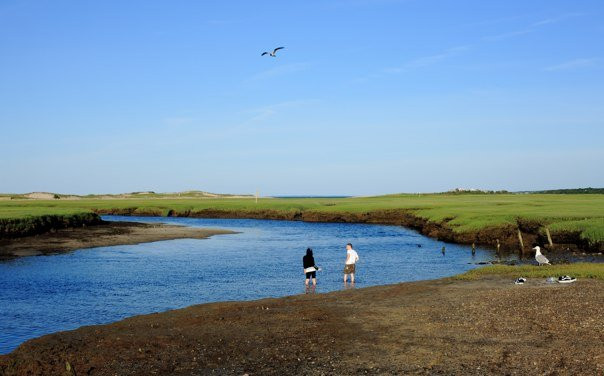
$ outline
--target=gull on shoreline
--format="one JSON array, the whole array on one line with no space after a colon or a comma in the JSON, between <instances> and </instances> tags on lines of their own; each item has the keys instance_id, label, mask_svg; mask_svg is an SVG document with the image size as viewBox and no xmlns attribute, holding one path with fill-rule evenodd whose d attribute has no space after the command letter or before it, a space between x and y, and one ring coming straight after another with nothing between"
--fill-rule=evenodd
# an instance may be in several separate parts
<instances>
[{"instance_id":1,"label":"gull on shoreline","mask_svg":"<svg viewBox=\"0 0 604 376\"><path fill-rule=\"evenodd\" d=\"M535 259L539 264L539 266L544 265L551 265L549 261L545 256L541 254L540 248L541 247L537 246L532 249L536 251L535 258Z\"/></svg>"}]
</instances>

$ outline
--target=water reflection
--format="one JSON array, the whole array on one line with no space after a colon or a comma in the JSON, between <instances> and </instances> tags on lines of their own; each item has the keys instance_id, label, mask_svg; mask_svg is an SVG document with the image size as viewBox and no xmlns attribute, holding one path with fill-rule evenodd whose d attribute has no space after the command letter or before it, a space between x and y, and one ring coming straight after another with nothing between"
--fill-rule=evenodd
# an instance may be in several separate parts
<instances>
[{"instance_id":1,"label":"water reflection","mask_svg":"<svg viewBox=\"0 0 604 376\"><path fill-rule=\"evenodd\" d=\"M317 293L316 288L318 286L314 285L305 285L305 294L313 294Z\"/></svg>"}]
</instances>

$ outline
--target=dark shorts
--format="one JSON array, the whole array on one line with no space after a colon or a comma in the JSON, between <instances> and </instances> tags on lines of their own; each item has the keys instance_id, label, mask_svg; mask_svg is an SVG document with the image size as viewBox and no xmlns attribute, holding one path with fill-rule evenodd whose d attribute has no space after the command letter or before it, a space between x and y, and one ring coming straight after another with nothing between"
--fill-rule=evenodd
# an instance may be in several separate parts
<instances>
[{"instance_id":1,"label":"dark shorts","mask_svg":"<svg viewBox=\"0 0 604 376\"><path fill-rule=\"evenodd\" d=\"M315 278L316 278L316 271L312 271L314 272L309 272L305 273L306 277L306 279Z\"/></svg>"},{"instance_id":2,"label":"dark shorts","mask_svg":"<svg viewBox=\"0 0 604 376\"><path fill-rule=\"evenodd\" d=\"M344 274L354 274L355 272L355 264L347 264L349 265L345 265L344 272Z\"/></svg>"}]
</instances>

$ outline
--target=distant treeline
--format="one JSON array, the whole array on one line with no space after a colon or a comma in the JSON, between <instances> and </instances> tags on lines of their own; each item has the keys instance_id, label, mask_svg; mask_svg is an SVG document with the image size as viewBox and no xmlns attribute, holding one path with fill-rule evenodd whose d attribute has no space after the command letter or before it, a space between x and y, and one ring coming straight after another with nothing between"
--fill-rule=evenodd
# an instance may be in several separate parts
<instances>
[{"instance_id":1,"label":"distant treeline","mask_svg":"<svg viewBox=\"0 0 604 376\"><path fill-rule=\"evenodd\" d=\"M505 190L496 190L498 191L491 190L469 189L464 189L459 188L445 192L438 193L436 194L457 195L461 195L468 194L466 195L479 194L505 194L510 193L509 191Z\"/></svg>"},{"instance_id":2,"label":"distant treeline","mask_svg":"<svg viewBox=\"0 0 604 376\"><path fill-rule=\"evenodd\" d=\"M465 189L459 188L445 192L437 193L440 194L453 195L476 194L506 194L510 193L523 194L604 194L604 188L593 188L590 187L586 188L558 189L552 190L532 191L510 192L506 190L495 190Z\"/></svg>"},{"instance_id":3,"label":"distant treeline","mask_svg":"<svg viewBox=\"0 0 604 376\"><path fill-rule=\"evenodd\" d=\"M564 189L550 190L536 191L530 193L547 194L604 194L604 188L594 188L588 187L590 188L584 188Z\"/></svg>"}]
</instances>

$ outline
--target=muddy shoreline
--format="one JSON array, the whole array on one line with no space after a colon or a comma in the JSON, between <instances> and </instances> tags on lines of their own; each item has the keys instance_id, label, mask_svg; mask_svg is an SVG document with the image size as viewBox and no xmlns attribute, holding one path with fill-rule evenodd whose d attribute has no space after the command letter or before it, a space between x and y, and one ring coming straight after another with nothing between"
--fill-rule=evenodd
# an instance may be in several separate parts
<instances>
[{"instance_id":1,"label":"muddy shoreline","mask_svg":"<svg viewBox=\"0 0 604 376\"><path fill-rule=\"evenodd\" d=\"M162 313L132 317L109 325L90 326L40 337L26 342L10 354L0 357L0 375L47 375L51 374L82 375L204 375L208 374L231 375L335 375L364 374L379 375L402 374L440 375L457 374L527 374L594 375L604 373L604 314L601 309L604 304L604 282L596 280L581 280L571 285L549 285L539 279L529 280L525 286L513 286L513 278L487 277L473 281L446 279L381 286L323 294L312 294L245 302L210 303ZM66 373L67 362L75 373Z\"/></svg>"},{"instance_id":2,"label":"muddy shoreline","mask_svg":"<svg viewBox=\"0 0 604 376\"><path fill-rule=\"evenodd\" d=\"M182 211L168 210L167 217L178 217L244 219L263 219L319 222L364 223L402 226L413 229L424 235L444 241L460 244L475 244L481 246L495 248L498 241L502 251L530 254L532 246L538 244L550 252L580 252L597 253L604 252L604 242L592 244L582 238L580 232L552 233L553 246L549 246L547 237L542 230L544 225L538 222L518 219L515 225L489 227L478 230L460 233L454 231L448 223L452 218L439 222L432 222L418 216L411 211L402 209L378 210L367 212L357 212L291 211L263 210L233 210L206 209L194 211L188 210ZM100 215L147 216L162 216L166 214L150 210L142 210L135 207L125 209L101 209L94 211ZM522 234L524 248L520 247L518 231Z\"/></svg>"},{"instance_id":3,"label":"muddy shoreline","mask_svg":"<svg viewBox=\"0 0 604 376\"><path fill-rule=\"evenodd\" d=\"M90 226L58 229L49 231L39 235L5 239L0 239L0 260L27 256L56 254L69 252L80 249L87 248L107 246L134 244L157 241L184 238L202 239L213 235L234 233L226 230L197 228L160 224L151 224L132 222L108 222L102 221Z\"/></svg>"}]
</instances>

